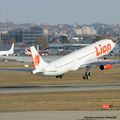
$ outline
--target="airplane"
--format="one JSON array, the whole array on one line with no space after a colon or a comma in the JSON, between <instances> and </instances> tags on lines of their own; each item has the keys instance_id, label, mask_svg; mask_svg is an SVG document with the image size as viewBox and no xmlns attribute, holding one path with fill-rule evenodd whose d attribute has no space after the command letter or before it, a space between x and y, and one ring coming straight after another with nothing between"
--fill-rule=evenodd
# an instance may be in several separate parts
<instances>
[{"instance_id":1,"label":"airplane","mask_svg":"<svg viewBox=\"0 0 120 120\"><path fill-rule=\"evenodd\" d=\"M32 56L32 58L35 68L32 72L32 74L39 74L45 76L56 76L56 78L62 78L64 74L70 71L75 71L81 68L86 68L86 71L83 76L83 79L87 79L88 80L91 75L91 72L89 71L92 66L95 65L99 66L100 70L105 70L110 69L112 68L112 64L115 64L120 63L120 61L118 60L98 59L104 56L109 54L113 49L116 45L111 39L104 39L102 40L101 40L85 47L80 49L77 51L70 53L69 54L62 57L54 61L48 63L43 60L43 59L35 48L34 46L30 47L30 51Z\"/></svg>"},{"instance_id":2,"label":"airplane","mask_svg":"<svg viewBox=\"0 0 120 120\"><path fill-rule=\"evenodd\" d=\"M9 50L1 51L0 52L0 56L6 56L10 55L14 53L14 42Z\"/></svg>"}]
</instances>

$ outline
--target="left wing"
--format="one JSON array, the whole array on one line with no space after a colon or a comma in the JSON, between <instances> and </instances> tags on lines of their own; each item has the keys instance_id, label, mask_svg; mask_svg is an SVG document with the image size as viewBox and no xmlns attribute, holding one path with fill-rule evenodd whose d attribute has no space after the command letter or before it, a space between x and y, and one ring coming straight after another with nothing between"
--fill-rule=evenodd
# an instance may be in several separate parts
<instances>
[{"instance_id":1,"label":"left wing","mask_svg":"<svg viewBox=\"0 0 120 120\"><path fill-rule=\"evenodd\" d=\"M112 68L114 64L120 64L120 60L116 60L102 59L91 59L87 60L81 67L80 65L80 68L85 67L86 67L86 71L83 76L83 79L87 79L88 80L91 75L90 68L92 68L94 66L99 66L99 69L102 70L108 70Z\"/></svg>"},{"instance_id":2,"label":"left wing","mask_svg":"<svg viewBox=\"0 0 120 120\"><path fill-rule=\"evenodd\" d=\"M116 60L106 59L97 59L93 60L88 60L92 62L85 62L87 63L82 66L83 67L87 67L85 68L89 67L90 68L94 66L99 66L100 70L107 70L112 68L112 65L116 64L120 64L120 60Z\"/></svg>"},{"instance_id":3,"label":"left wing","mask_svg":"<svg viewBox=\"0 0 120 120\"><path fill-rule=\"evenodd\" d=\"M104 65L109 64L113 65L114 64L120 64L120 60L116 60L108 59L98 59L98 61L94 63L97 65L99 65L103 64Z\"/></svg>"}]
</instances>

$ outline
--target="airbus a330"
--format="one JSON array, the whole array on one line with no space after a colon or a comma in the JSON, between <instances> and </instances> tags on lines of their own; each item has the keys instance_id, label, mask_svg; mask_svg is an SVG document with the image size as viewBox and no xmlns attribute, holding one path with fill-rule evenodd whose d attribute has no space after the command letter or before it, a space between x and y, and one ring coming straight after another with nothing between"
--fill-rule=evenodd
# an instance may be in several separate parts
<instances>
[{"instance_id":1,"label":"airbus a330","mask_svg":"<svg viewBox=\"0 0 120 120\"><path fill-rule=\"evenodd\" d=\"M112 64L115 64L120 63L120 61L118 60L98 59L104 56L109 54L113 49L116 45L112 40L108 39L104 39L87 46L78 50L78 51L73 52L58 59L49 63L45 62L37 51L34 46L30 47L30 50L35 68L32 72L34 74L38 74L46 76L56 76L56 78L62 78L64 74L70 71L75 71L81 68L86 68L86 71L84 75L83 74L83 79L89 79L89 78L91 75L90 68L95 65L99 66L100 69L103 70L112 68Z\"/></svg>"}]
</instances>

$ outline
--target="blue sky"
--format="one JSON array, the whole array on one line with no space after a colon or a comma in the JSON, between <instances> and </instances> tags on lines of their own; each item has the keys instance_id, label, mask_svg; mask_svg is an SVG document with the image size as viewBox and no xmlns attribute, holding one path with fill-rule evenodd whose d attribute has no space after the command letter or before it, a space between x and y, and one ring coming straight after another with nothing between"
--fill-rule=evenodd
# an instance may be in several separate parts
<instances>
[{"instance_id":1,"label":"blue sky","mask_svg":"<svg viewBox=\"0 0 120 120\"><path fill-rule=\"evenodd\" d=\"M0 22L5 22L7 19L7 14L10 21L12 21L16 23L35 23L39 24L41 23L58 24L62 23L73 24L77 23L82 24L89 24L97 22L103 23L114 24L120 24L120 12L119 14L120 8L120 0L0 0Z\"/></svg>"}]
</instances>

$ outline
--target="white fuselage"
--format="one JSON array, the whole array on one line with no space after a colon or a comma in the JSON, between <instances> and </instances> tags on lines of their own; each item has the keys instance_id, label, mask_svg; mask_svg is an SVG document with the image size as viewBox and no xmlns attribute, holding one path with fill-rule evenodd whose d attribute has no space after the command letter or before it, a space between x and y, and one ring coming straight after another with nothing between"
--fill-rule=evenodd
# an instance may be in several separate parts
<instances>
[{"instance_id":1,"label":"white fuselage","mask_svg":"<svg viewBox=\"0 0 120 120\"><path fill-rule=\"evenodd\" d=\"M11 52L7 51L0 51L0 56L8 56L9 54L13 54Z\"/></svg>"},{"instance_id":2,"label":"white fuselage","mask_svg":"<svg viewBox=\"0 0 120 120\"><path fill-rule=\"evenodd\" d=\"M50 63L45 66L44 67L40 73L43 75L52 76L62 75L63 74L69 71L75 70L79 70L77 69L84 67L89 64L97 61L97 59L105 55L109 54L115 46L115 43L112 42L112 40L104 39L106 40L102 40L92 44L77 51L71 53L65 56L64 56L61 58Z\"/></svg>"},{"instance_id":3,"label":"white fuselage","mask_svg":"<svg viewBox=\"0 0 120 120\"><path fill-rule=\"evenodd\" d=\"M14 42L9 50L0 51L0 56L5 56L3 55L7 56L10 55L14 53Z\"/></svg>"}]
</instances>

